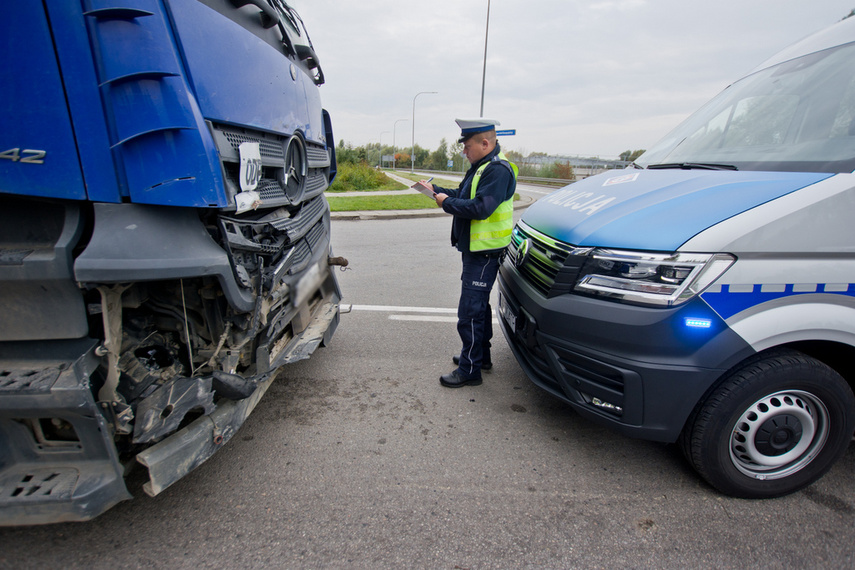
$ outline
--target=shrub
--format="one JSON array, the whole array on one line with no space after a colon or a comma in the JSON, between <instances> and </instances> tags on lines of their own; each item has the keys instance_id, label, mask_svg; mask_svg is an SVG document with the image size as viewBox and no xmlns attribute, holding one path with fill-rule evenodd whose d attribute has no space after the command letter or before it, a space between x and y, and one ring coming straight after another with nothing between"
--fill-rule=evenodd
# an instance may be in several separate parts
<instances>
[{"instance_id":1,"label":"shrub","mask_svg":"<svg viewBox=\"0 0 855 570\"><path fill-rule=\"evenodd\" d=\"M335 180L327 191L334 192L363 191L376 189L389 183L389 180L383 172L365 163L351 164L353 163L339 163Z\"/></svg>"}]
</instances>

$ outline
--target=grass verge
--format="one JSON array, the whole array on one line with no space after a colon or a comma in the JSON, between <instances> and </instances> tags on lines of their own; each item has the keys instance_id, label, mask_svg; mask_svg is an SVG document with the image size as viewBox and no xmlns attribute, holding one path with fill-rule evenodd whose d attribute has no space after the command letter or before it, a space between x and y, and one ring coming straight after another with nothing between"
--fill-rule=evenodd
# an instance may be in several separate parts
<instances>
[{"instance_id":1,"label":"grass verge","mask_svg":"<svg viewBox=\"0 0 855 570\"><path fill-rule=\"evenodd\" d=\"M455 181L439 178L434 178L433 183L445 188L457 188L460 183L459 181ZM415 182L428 178L428 177L423 174L413 174L397 171L396 170L395 174L400 177L406 178Z\"/></svg>"},{"instance_id":2,"label":"grass verge","mask_svg":"<svg viewBox=\"0 0 855 570\"><path fill-rule=\"evenodd\" d=\"M389 210L412 210L437 208L436 203L432 200L421 194L410 193L398 195L335 196L334 191L331 189L326 192L326 197L332 212L368 211ZM460 182L436 178L433 182L445 188L456 188ZM394 187L370 188L361 191L369 192L384 190L390 190L405 189L405 186L389 179L390 183L398 186ZM415 181L423 179L423 175L405 173L398 171L397 175ZM520 199L519 193L514 195L515 201Z\"/></svg>"},{"instance_id":3,"label":"grass verge","mask_svg":"<svg viewBox=\"0 0 855 570\"><path fill-rule=\"evenodd\" d=\"M332 212L364 211L379 210L404 210L437 208L436 203L422 194L402 194L404 195L352 196L342 196L326 195ZM514 194L514 202L520 199L519 194Z\"/></svg>"},{"instance_id":4,"label":"grass verge","mask_svg":"<svg viewBox=\"0 0 855 570\"><path fill-rule=\"evenodd\" d=\"M326 195L331 211L335 212L381 210L401 210L437 208L436 203L422 194L405 194L401 195L349 196L342 196Z\"/></svg>"}]
</instances>

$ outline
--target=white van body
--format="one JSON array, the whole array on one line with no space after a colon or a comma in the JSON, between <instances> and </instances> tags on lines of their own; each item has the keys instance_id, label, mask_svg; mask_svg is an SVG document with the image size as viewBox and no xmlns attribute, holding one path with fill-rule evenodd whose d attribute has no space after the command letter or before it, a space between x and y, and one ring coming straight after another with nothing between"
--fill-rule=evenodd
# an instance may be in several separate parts
<instances>
[{"instance_id":1,"label":"white van body","mask_svg":"<svg viewBox=\"0 0 855 570\"><path fill-rule=\"evenodd\" d=\"M516 226L510 252L499 275L501 327L517 359L533 382L565 401L583 415L632 436L662 441L679 441L689 461L709 483L727 494L754 498L780 496L806 486L824 474L848 448L855 430L855 31L855 18L849 18L782 51L721 93L623 171L607 173L566 186L529 207Z\"/></svg>"}]
</instances>

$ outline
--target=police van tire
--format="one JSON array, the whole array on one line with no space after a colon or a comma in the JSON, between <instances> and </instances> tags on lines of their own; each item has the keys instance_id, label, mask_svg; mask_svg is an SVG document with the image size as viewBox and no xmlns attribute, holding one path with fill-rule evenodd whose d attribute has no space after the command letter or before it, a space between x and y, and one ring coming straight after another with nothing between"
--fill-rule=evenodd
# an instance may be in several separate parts
<instances>
[{"instance_id":1,"label":"police van tire","mask_svg":"<svg viewBox=\"0 0 855 570\"><path fill-rule=\"evenodd\" d=\"M753 499L778 497L794 492L816 481L846 452L855 429L855 397L851 388L839 374L822 362L795 351L783 350L756 357L731 373L698 408L684 430L680 442L687 459L704 479L719 491L731 496Z\"/></svg>"}]
</instances>

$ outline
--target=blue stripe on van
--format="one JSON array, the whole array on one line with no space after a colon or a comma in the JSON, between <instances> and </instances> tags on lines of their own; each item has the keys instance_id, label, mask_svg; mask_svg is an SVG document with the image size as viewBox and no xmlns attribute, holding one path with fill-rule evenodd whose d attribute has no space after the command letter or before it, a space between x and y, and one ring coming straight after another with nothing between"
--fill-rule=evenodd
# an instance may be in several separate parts
<instances>
[{"instance_id":1,"label":"blue stripe on van","mask_svg":"<svg viewBox=\"0 0 855 570\"><path fill-rule=\"evenodd\" d=\"M763 285L756 284L751 286L743 286L723 285L719 288L713 288L706 291L701 296L704 301L725 320L741 312L764 303L791 296L826 294L832 294L851 297L855 300L855 284L805 284Z\"/></svg>"}]
</instances>

